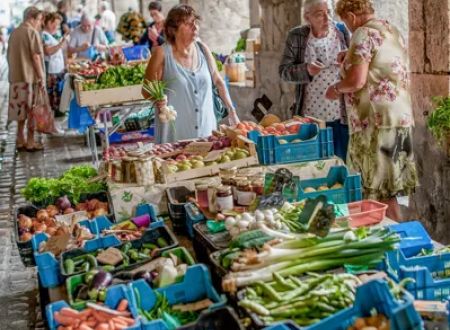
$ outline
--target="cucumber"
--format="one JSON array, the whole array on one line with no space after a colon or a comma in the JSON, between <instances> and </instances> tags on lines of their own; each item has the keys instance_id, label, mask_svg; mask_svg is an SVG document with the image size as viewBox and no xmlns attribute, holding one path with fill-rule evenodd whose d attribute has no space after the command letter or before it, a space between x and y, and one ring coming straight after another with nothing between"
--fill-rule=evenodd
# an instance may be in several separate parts
<instances>
[{"instance_id":1,"label":"cucumber","mask_svg":"<svg viewBox=\"0 0 450 330\"><path fill-rule=\"evenodd\" d=\"M162 237L159 237L157 240L156 244L157 242L157 244L160 248L164 248L168 246L169 245L167 241Z\"/></svg>"},{"instance_id":2,"label":"cucumber","mask_svg":"<svg viewBox=\"0 0 450 330\"><path fill-rule=\"evenodd\" d=\"M66 274L68 274L69 275L74 273L75 269L75 265L73 260L71 259L66 259L64 262L64 267Z\"/></svg>"}]
</instances>

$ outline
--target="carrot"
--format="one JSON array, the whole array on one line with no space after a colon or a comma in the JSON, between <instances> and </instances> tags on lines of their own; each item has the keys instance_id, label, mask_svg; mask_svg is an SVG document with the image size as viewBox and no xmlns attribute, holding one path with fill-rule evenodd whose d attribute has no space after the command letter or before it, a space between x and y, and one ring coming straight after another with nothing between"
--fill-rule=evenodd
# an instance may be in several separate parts
<instances>
[{"instance_id":1,"label":"carrot","mask_svg":"<svg viewBox=\"0 0 450 330\"><path fill-rule=\"evenodd\" d=\"M80 314L80 312L75 310L71 308L70 308L65 307L60 310L61 315L62 315L74 318L79 318Z\"/></svg>"},{"instance_id":2,"label":"carrot","mask_svg":"<svg viewBox=\"0 0 450 330\"><path fill-rule=\"evenodd\" d=\"M109 318L104 316L101 312L93 310L92 312L94 317L96 318L98 322L107 322Z\"/></svg>"},{"instance_id":3,"label":"carrot","mask_svg":"<svg viewBox=\"0 0 450 330\"><path fill-rule=\"evenodd\" d=\"M60 313L61 312L56 312L54 315L55 321L64 326L70 326L74 324L75 319L72 317L65 316Z\"/></svg>"},{"instance_id":4,"label":"carrot","mask_svg":"<svg viewBox=\"0 0 450 330\"><path fill-rule=\"evenodd\" d=\"M115 324L113 320L111 318L108 322L109 326L109 330L115 330Z\"/></svg>"},{"instance_id":5,"label":"carrot","mask_svg":"<svg viewBox=\"0 0 450 330\"><path fill-rule=\"evenodd\" d=\"M100 323L96 326L95 330L109 330L109 326L108 323Z\"/></svg>"},{"instance_id":6,"label":"carrot","mask_svg":"<svg viewBox=\"0 0 450 330\"><path fill-rule=\"evenodd\" d=\"M115 328L116 330L120 330L127 329L128 327L128 325L121 323L115 322Z\"/></svg>"},{"instance_id":7,"label":"carrot","mask_svg":"<svg viewBox=\"0 0 450 330\"><path fill-rule=\"evenodd\" d=\"M126 311L128 307L128 301L126 299L122 299L119 303L116 309L121 312Z\"/></svg>"},{"instance_id":8,"label":"carrot","mask_svg":"<svg viewBox=\"0 0 450 330\"><path fill-rule=\"evenodd\" d=\"M83 320L87 320L92 314L92 309L88 308L80 312L79 313L79 319Z\"/></svg>"},{"instance_id":9,"label":"carrot","mask_svg":"<svg viewBox=\"0 0 450 330\"><path fill-rule=\"evenodd\" d=\"M115 318L118 319L119 319L123 321L128 325L133 325L135 322L135 320L131 318L127 317L119 316Z\"/></svg>"},{"instance_id":10,"label":"carrot","mask_svg":"<svg viewBox=\"0 0 450 330\"><path fill-rule=\"evenodd\" d=\"M84 322L82 322L79 327L79 330L94 330L93 328L88 325Z\"/></svg>"}]
</instances>

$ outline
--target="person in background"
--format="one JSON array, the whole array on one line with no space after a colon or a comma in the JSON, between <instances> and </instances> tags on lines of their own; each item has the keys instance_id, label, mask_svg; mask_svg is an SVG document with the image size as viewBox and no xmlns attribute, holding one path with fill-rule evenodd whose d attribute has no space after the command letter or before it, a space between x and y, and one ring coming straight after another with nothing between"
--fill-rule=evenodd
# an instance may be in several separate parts
<instances>
[{"instance_id":1,"label":"person in background","mask_svg":"<svg viewBox=\"0 0 450 330\"><path fill-rule=\"evenodd\" d=\"M76 54L78 58L91 59L93 55L91 47L94 47L96 52L103 52L107 50L107 46L108 42L106 37L102 29L94 26L93 20L87 14L83 14L80 21L80 25L72 31L70 35L69 50L69 54Z\"/></svg>"},{"instance_id":2,"label":"person in background","mask_svg":"<svg viewBox=\"0 0 450 330\"><path fill-rule=\"evenodd\" d=\"M327 126L333 128L334 146L335 154L345 161L347 156L348 130L345 113L345 105L343 96L336 100L329 100L325 99L325 93L329 85L339 80L340 63L349 42L349 33L343 25L332 21L329 16L329 8L326 0L304 0L304 19L308 24L294 28L289 32L279 70L280 77L284 81L296 84L296 97L294 115L311 116L326 121Z\"/></svg>"},{"instance_id":3,"label":"person in background","mask_svg":"<svg viewBox=\"0 0 450 330\"><path fill-rule=\"evenodd\" d=\"M106 1L102 1L100 5L100 23L101 27L105 33L107 39L109 43L110 44L114 43L116 38L115 37L115 31L117 26L116 23L116 16L114 12L110 10L110 4Z\"/></svg>"},{"instance_id":4,"label":"person in background","mask_svg":"<svg viewBox=\"0 0 450 330\"><path fill-rule=\"evenodd\" d=\"M174 107L177 112L177 117L175 123L175 130L172 130L172 136L167 137L169 142L178 139L185 139L210 136L217 127L217 122L214 111L212 83L216 86L223 101L230 112L229 118L230 124L235 125L239 120L223 80L218 72L215 62L210 50L204 43L197 41L199 30L198 21L200 17L191 6L182 4L172 8L168 14L165 26L166 43L161 46L155 46L146 70L145 79L152 80L164 80L167 84L167 101L156 102L157 112L168 104ZM161 139L160 134L162 127L157 114L155 118L157 131L157 139ZM150 98L147 92L143 89L143 97Z\"/></svg>"},{"instance_id":5,"label":"person in background","mask_svg":"<svg viewBox=\"0 0 450 330\"><path fill-rule=\"evenodd\" d=\"M59 111L60 92L58 87L62 82L64 78L65 69L63 49L67 42L68 34L64 36L58 41L54 36L62 19L57 13L48 13L44 19L43 41L44 45L44 58L47 75L47 89L52 110L55 112L55 116L59 116L63 115Z\"/></svg>"},{"instance_id":6,"label":"person in background","mask_svg":"<svg viewBox=\"0 0 450 330\"><path fill-rule=\"evenodd\" d=\"M67 2L66 0L62 0L57 3L57 12L60 16L61 17L60 30L60 35L63 36L70 32L70 28L68 24L68 20L67 16L68 8Z\"/></svg>"},{"instance_id":7,"label":"person in background","mask_svg":"<svg viewBox=\"0 0 450 330\"><path fill-rule=\"evenodd\" d=\"M140 45L147 45L151 51L154 46L158 46L163 44L165 40L164 37L164 24L165 18L162 12L162 7L160 1L154 1L149 3L148 9L153 21L149 24L146 30L142 36L139 42Z\"/></svg>"},{"instance_id":8,"label":"person in background","mask_svg":"<svg viewBox=\"0 0 450 330\"><path fill-rule=\"evenodd\" d=\"M342 80L331 85L326 92L326 97L331 100L336 100L345 95L348 105L348 116L350 136L348 164L351 169L361 173L363 186L364 198L379 200L388 204L387 217L396 220L401 220L400 208L397 201L398 195L408 195L413 192L418 182L412 143L412 129L414 123L409 85L408 55L405 42L397 28L384 20L377 19L374 14L374 9L371 0L337 0L335 11L352 32L352 37L349 49L344 59Z\"/></svg>"},{"instance_id":9,"label":"person in background","mask_svg":"<svg viewBox=\"0 0 450 330\"><path fill-rule=\"evenodd\" d=\"M44 146L35 142L34 135L33 108L33 102L37 89L45 89L45 71L43 64L42 42L38 30L42 23L43 13L34 6L27 8L24 12L24 22L10 34L7 58L9 69L9 74L8 79L10 84L9 93L8 123L12 121L18 121L16 144L18 150L35 151L42 150ZM27 136L25 139L25 123L27 127Z\"/></svg>"},{"instance_id":10,"label":"person in background","mask_svg":"<svg viewBox=\"0 0 450 330\"><path fill-rule=\"evenodd\" d=\"M83 6L78 4L69 24L71 29L73 29L80 25L80 21L83 13Z\"/></svg>"}]
</instances>

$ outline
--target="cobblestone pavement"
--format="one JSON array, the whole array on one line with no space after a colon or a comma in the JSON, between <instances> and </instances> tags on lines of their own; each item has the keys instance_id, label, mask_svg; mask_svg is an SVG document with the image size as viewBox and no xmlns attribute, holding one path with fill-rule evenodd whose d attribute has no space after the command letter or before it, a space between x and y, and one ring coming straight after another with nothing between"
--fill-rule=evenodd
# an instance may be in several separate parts
<instances>
[{"instance_id":1,"label":"cobblestone pavement","mask_svg":"<svg viewBox=\"0 0 450 330\"><path fill-rule=\"evenodd\" d=\"M90 154L82 136L60 137L44 137L42 141L46 147L43 152L28 153L24 152L17 153L15 143L16 125L12 124L6 127L8 90L7 77L7 68L5 60L2 56L0 62L0 330L44 329L40 310L36 271L35 268L26 268L22 263L15 241L14 229L12 216L15 206L26 202L20 195L20 189L25 186L28 179L34 176L41 176L52 177L57 176L72 165L90 162Z\"/></svg>"}]
</instances>

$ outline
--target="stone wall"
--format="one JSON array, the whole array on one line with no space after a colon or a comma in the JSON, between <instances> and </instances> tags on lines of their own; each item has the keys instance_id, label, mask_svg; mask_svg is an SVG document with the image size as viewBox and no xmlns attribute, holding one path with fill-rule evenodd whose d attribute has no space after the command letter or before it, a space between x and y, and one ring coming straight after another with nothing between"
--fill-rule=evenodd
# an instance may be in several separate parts
<instances>
[{"instance_id":1,"label":"stone wall","mask_svg":"<svg viewBox=\"0 0 450 330\"><path fill-rule=\"evenodd\" d=\"M409 0L409 20L410 24L409 39L410 62L412 74L412 83L411 88L416 125L414 137L415 141L415 151L421 185L412 197L411 205L413 209L409 217L421 219L434 238L443 243L450 243L450 238L448 234L450 230L450 179L450 159L437 147L437 143L426 127L427 114L432 111L433 107L430 98L439 95L450 96L450 56L449 27L450 19L449 14L450 0L442 0L437 2L432 0Z\"/></svg>"},{"instance_id":2,"label":"stone wall","mask_svg":"<svg viewBox=\"0 0 450 330\"><path fill-rule=\"evenodd\" d=\"M181 2L189 4L195 8L202 18L200 26L200 38L214 51L220 53L229 53L235 47L240 35L241 31L250 27L249 4L249 0L182 0Z\"/></svg>"},{"instance_id":3,"label":"stone wall","mask_svg":"<svg viewBox=\"0 0 450 330\"><path fill-rule=\"evenodd\" d=\"M295 98L294 91L294 85L281 82L278 72L278 68L284 47L286 38L289 30L297 25L301 24L301 0L260 0L261 10L261 50L256 59L257 74L256 81L259 95L266 94L273 103L272 112L277 114L284 118L289 117L289 109L293 103Z\"/></svg>"},{"instance_id":4,"label":"stone wall","mask_svg":"<svg viewBox=\"0 0 450 330\"><path fill-rule=\"evenodd\" d=\"M377 17L382 19L386 19L398 28L406 40L408 39L408 20L409 22L408 13L408 1L377 0L373 2Z\"/></svg>"}]
</instances>

